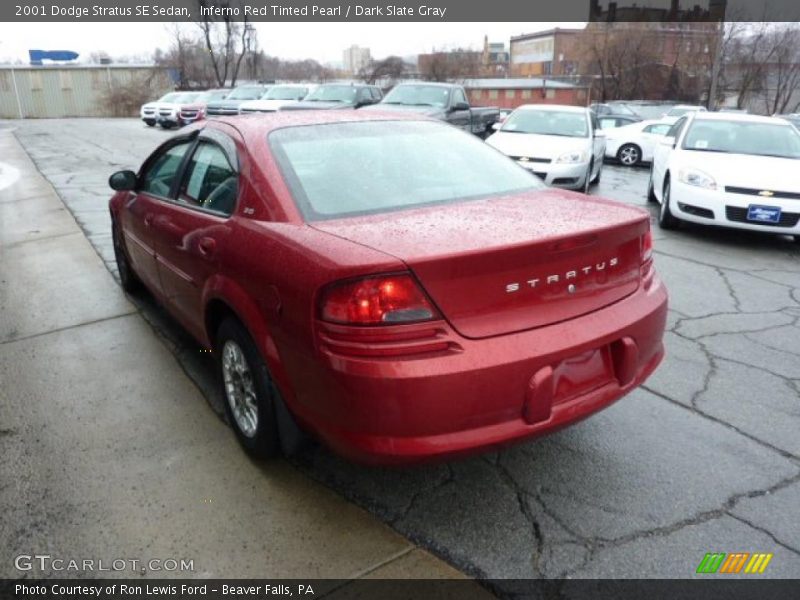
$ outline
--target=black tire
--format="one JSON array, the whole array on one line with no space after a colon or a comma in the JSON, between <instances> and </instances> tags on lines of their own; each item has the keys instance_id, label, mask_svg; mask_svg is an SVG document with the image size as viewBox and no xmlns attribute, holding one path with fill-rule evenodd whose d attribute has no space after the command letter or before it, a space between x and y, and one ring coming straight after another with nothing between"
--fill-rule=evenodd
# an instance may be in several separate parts
<instances>
[{"instance_id":1,"label":"black tire","mask_svg":"<svg viewBox=\"0 0 800 600\"><path fill-rule=\"evenodd\" d=\"M680 220L678 219L672 214L669 206L671 185L669 178L667 178L664 185L664 189L662 195L662 201L660 206L658 222L660 227L663 229L668 230L676 229L680 224Z\"/></svg>"},{"instance_id":2,"label":"black tire","mask_svg":"<svg viewBox=\"0 0 800 600\"><path fill-rule=\"evenodd\" d=\"M156 122L154 121L145 121L146 125L149 127L154 127L156 124Z\"/></svg>"},{"instance_id":3,"label":"black tire","mask_svg":"<svg viewBox=\"0 0 800 600\"><path fill-rule=\"evenodd\" d=\"M632 144L625 144L619 148L617 155L617 159L622 165L632 167L637 165L641 162L642 154L641 148L638 145L630 143Z\"/></svg>"},{"instance_id":4,"label":"black tire","mask_svg":"<svg viewBox=\"0 0 800 600\"><path fill-rule=\"evenodd\" d=\"M275 409L275 399L278 393L270 376L267 368L252 338L243 325L233 317L224 319L217 331L215 350L221 385L221 390L227 417L240 443L247 452L257 458L272 458L280 455L280 440ZM255 423L243 416L255 407ZM237 369L238 359L243 359L245 371ZM252 426L252 430L246 429L247 425Z\"/></svg>"},{"instance_id":5,"label":"black tire","mask_svg":"<svg viewBox=\"0 0 800 600\"><path fill-rule=\"evenodd\" d=\"M591 183L593 185L597 185L599 184L601 180L601 176L603 168L603 163L601 162L597 175Z\"/></svg>"},{"instance_id":6,"label":"black tire","mask_svg":"<svg viewBox=\"0 0 800 600\"><path fill-rule=\"evenodd\" d=\"M657 204L658 200L656 196L654 191L653 176L653 172L651 167L649 180L648 184L647 197L648 202Z\"/></svg>"},{"instance_id":7,"label":"black tire","mask_svg":"<svg viewBox=\"0 0 800 600\"><path fill-rule=\"evenodd\" d=\"M581 191L585 194L589 194L589 189L591 185L591 179L593 168L593 161L591 161L588 168L584 183Z\"/></svg>"},{"instance_id":8,"label":"black tire","mask_svg":"<svg viewBox=\"0 0 800 600\"><path fill-rule=\"evenodd\" d=\"M120 280L121 286L125 292L133 294L141 290L142 284L129 261L126 248L125 248L119 228L116 224L112 222L112 240L115 257Z\"/></svg>"}]
</instances>

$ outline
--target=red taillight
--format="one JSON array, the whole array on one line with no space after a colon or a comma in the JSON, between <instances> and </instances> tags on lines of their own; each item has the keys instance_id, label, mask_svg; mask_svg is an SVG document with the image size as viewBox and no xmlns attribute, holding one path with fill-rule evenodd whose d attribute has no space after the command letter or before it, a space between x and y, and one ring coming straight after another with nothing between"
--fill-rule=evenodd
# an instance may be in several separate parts
<instances>
[{"instance_id":1,"label":"red taillight","mask_svg":"<svg viewBox=\"0 0 800 600\"><path fill-rule=\"evenodd\" d=\"M324 290L321 297L320 312L322 320L334 323L358 325L397 324L425 321L435 319L436 311L416 282L409 274L397 274L369 277L362 279L335 284Z\"/></svg>"},{"instance_id":2,"label":"red taillight","mask_svg":"<svg viewBox=\"0 0 800 600\"><path fill-rule=\"evenodd\" d=\"M642 238L642 263L645 263L652 259L653 247L653 241L652 232L649 228Z\"/></svg>"}]
</instances>

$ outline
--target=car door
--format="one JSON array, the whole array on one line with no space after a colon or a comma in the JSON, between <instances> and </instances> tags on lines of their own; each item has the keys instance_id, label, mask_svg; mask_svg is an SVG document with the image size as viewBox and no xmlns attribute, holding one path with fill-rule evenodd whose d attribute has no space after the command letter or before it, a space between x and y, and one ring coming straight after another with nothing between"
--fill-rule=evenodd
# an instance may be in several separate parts
<instances>
[{"instance_id":1,"label":"car door","mask_svg":"<svg viewBox=\"0 0 800 600\"><path fill-rule=\"evenodd\" d=\"M665 136L662 137L655 146L652 165L652 179L656 193L660 195L660 191L663 187L663 182L669 157L688 117L681 117L670 127Z\"/></svg>"},{"instance_id":2,"label":"car door","mask_svg":"<svg viewBox=\"0 0 800 600\"><path fill-rule=\"evenodd\" d=\"M203 313L202 296L206 281L218 271L220 250L228 242L231 230L229 220L237 205L239 187L238 160L235 145L230 138L216 130L206 130L199 136L186 161L174 197L164 202L158 218L153 223L158 270L164 296L169 307L186 328L198 337L203 337Z\"/></svg>"},{"instance_id":3,"label":"car door","mask_svg":"<svg viewBox=\"0 0 800 600\"><path fill-rule=\"evenodd\" d=\"M184 138L172 141L162 146L147 159L138 176L137 188L131 192L120 213L121 227L128 256L137 275L148 288L157 293L161 293L161 289L156 260L156 253L152 225L158 214L164 199L169 197L176 182L180 167L193 141L189 139Z\"/></svg>"},{"instance_id":4,"label":"car door","mask_svg":"<svg viewBox=\"0 0 800 600\"><path fill-rule=\"evenodd\" d=\"M473 128L471 111L464 91L460 88L456 88L451 91L450 103L451 111L447 118L448 122L469 132L472 132Z\"/></svg>"}]
</instances>

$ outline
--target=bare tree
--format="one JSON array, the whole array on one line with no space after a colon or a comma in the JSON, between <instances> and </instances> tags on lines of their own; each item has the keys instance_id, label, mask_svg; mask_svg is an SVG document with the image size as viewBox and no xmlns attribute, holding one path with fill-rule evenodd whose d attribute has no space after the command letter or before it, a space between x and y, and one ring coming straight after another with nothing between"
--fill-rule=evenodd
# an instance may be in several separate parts
<instances>
[{"instance_id":1,"label":"bare tree","mask_svg":"<svg viewBox=\"0 0 800 600\"><path fill-rule=\"evenodd\" d=\"M583 32L579 42L579 53L582 73L593 77L600 101L641 98L651 95L655 79L663 81L665 67L653 42L652 32L641 24L615 23L594 23Z\"/></svg>"},{"instance_id":2,"label":"bare tree","mask_svg":"<svg viewBox=\"0 0 800 600\"><path fill-rule=\"evenodd\" d=\"M231 87L235 85L241 65L250 45L250 38L255 32L245 15L241 22L235 20L231 10L240 3L236 0L227 0L223 2L215 2L211 0L197 0L199 9L200 19L197 23L202 33L202 38L209 56L217 85L223 88L230 79ZM209 14L212 8L218 9L215 13Z\"/></svg>"},{"instance_id":3,"label":"bare tree","mask_svg":"<svg viewBox=\"0 0 800 600\"><path fill-rule=\"evenodd\" d=\"M800 27L795 23L781 25L772 35L772 46L776 49L771 54L772 59L768 66L766 78L765 101L767 114L794 112L800 105Z\"/></svg>"},{"instance_id":4,"label":"bare tree","mask_svg":"<svg viewBox=\"0 0 800 600\"><path fill-rule=\"evenodd\" d=\"M481 67L481 53L468 49L458 48L451 50L435 50L429 54L423 54L418 57L421 76L425 79L431 81L457 81L479 76Z\"/></svg>"},{"instance_id":5,"label":"bare tree","mask_svg":"<svg viewBox=\"0 0 800 600\"><path fill-rule=\"evenodd\" d=\"M394 82L401 78L406 70L406 65L402 58L395 56L390 56L379 61L372 61L358 72L358 77L367 83L373 84L380 80L385 79Z\"/></svg>"}]
</instances>

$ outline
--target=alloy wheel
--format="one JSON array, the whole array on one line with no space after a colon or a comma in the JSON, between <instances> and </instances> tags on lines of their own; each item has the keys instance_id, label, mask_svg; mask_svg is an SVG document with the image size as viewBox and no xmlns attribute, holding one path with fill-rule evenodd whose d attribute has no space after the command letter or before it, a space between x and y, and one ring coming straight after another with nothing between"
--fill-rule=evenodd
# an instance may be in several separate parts
<instances>
[{"instance_id":1,"label":"alloy wheel","mask_svg":"<svg viewBox=\"0 0 800 600\"><path fill-rule=\"evenodd\" d=\"M251 438L255 436L258 426L258 409L255 386L252 374L242 349L235 341L229 339L225 341L222 351L222 369L225 394L237 426L245 437Z\"/></svg>"}]
</instances>

